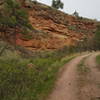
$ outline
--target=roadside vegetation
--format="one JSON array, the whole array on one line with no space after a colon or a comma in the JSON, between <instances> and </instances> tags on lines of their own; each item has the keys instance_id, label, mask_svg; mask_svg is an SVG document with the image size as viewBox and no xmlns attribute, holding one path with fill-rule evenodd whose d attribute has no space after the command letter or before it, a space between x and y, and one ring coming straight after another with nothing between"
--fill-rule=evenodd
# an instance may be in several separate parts
<instances>
[{"instance_id":1,"label":"roadside vegetation","mask_svg":"<svg viewBox=\"0 0 100 100\"><path fill-rule=\"evenodd\" d=\"M88 81L87 76L89 74L90 70L86 64L85 66L85 60L88 58L86 57L84 58L83 58L79 64L77 66L77 71L78 75L77 79L78 83L77 83L79 90L78 95L79 93L79 97L81 100L81 95L82 91L81 93L81 88L85 86L85 83L86 85Z\"/></svg>"},{"instance_id":2,"label":"roadside vegetation","mask_svg":"<svg viewBox=\"0 0 100 100\"><path fill-rule=\"evenodd\" d=\"M97 66L97 67L100 71L100 56L99 54L96 58Z\"/></svg>"},{"instance_id":3,"label":"roadside vegetation","mask_svg":"<svg viewBox=\"0 0 100 100\"><path fill-rule=\"evenodd\" d=\"M0 99L3 100L41 100L45 98L51 90L53 88L54 84L57 74L57 73L62 66L69 61L74 57L75 57L75 55L71 55L69 54L66 58L66 50L65 48L54 52L40 52L38 56L34 54L31 57L23 55L19 52L17 51L13 48L8 46L5 50L0 57ZM4 45L3 43L2 45Z\"/></svg>"},{"instance_id":4,"label":"roadside vegetation","mask_svg":"<svg viewBox=\"0 0 100 100\"><path fill-rule=\"evenodd\" d=\"M81 75L86 75L89 71L90 73L90 69L85 65L85 61L87 57L83 58L85 59L81 59L83 60L78 64L77 69L78 73Z\"/></svg>"},{"instance_id":5,"label":"roadside vegetation","mask_svg":"<svg viewBox=\"0 0 100 100\"><path fill-rule=\"evenodd\" d=\"M96 50L100 50L100 23L98 26L97 24L97 29L95 33L94 40L94 47Z\"/></svg>"}]
</instances>

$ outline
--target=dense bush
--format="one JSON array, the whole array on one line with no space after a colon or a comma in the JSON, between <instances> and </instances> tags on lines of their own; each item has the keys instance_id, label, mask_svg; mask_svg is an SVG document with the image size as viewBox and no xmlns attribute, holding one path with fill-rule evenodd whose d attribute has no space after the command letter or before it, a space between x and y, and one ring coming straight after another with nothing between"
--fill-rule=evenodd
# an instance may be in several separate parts
<instances>
[{"instance_id":1,"label":"dense bush","mask_svg":"<svg viewBox=\"0 0 100 100\"><path fill-rule=\"evenodd\" d=\"M99 26L98 24L97 29L95 33L94 40L94 47L96 50L100 50L100 25Z\"/></svg>"}]
</instances>

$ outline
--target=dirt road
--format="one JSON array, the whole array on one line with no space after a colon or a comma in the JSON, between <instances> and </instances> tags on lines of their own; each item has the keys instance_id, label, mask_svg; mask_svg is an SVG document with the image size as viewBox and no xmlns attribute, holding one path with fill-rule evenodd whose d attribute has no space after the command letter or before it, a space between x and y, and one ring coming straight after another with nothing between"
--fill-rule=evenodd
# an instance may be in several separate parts
<instances>
[{"instance_id":1,"label":"dirt road","mask_svg":"<svg viewBox=\"0 0 100 100\"><path fill-rule=\"evenodd\" d=\"M84 76L86 76L83 80L85 81L85 85L84 83L83 85L80 89L81 98L79 99L84 100L100 100L100 70L98 70L95 57L99 54L98 53L94 53L96 54L93 54L85 60L84 64L89 68L90 72L86 75Z\"/></svg>"},{"instance_id":2,"label":"dirt road","mask_svg":"<svg viewBox=\"0 0 100 100\"><path fill-rule=\"evenodd\" d=\"M65 69L64 70L62 74L58 79L55 85L55 87L51 94L49 95L48 100L100 100L100 86L99 88L100 82L100 73L96 68L95 58L97 54L98 53L95 53L91 54L87 54L77 57L64 66ZM83 58L87 58L84 63L84 65L87 65L91 71L90 71L88 75L87 73L87 78L85 79L85 76L83 80L87 80L86 81L85 84L81 82L81 83L83 84L81 88L80 86L77 85L80 83L80 80L78 80L79 76L78 72L77 71L77 67L79 63L80 63L82 59L85 59ZM87 81L88 80L90 81Z\"/></svg>"}]
</instances>

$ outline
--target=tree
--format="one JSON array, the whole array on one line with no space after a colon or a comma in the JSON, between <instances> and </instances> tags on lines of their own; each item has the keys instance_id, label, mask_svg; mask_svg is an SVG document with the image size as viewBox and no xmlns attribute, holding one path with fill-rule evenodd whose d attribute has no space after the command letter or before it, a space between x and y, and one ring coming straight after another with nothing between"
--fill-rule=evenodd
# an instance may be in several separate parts
<instances>
[{"instance_id":1,"label":"tree","mask_svg":"<svg viewBox=\"0 0 100 100\"><path fill-rule=\"evenodd\" d=\"M79 17L79 13L75 10L76 11L72 14L76 17Z\"/></svg>"},{"instance_id":2,"label":"tree","mask_svg":"<svg viewBox=\"0 0 100 100\"><path fill-rule=\"evenodd\" d=\"M61 1L62 0L53 0L52 3L52 7L56 8L57 9L61 8L62 10L64 5Z\"/></svg>"},{"instance_id":3,"label":"tree","mask_svg":"<svg viewBox=\"0 0 100 100\"><path fill-rule=\"evenodd\" d=\"M1 30L0 31L4 33L5 34L5 38L7 33L6 30L9 28L13 28L14 29L13 36L15 37L14 39L16 42L16 35L18 32L16 32L16 30L22 29L23 31L23 28L27 28L32 29L32 27L29 23L28 17L28 13L26 12L24 8L21 7L20 3L15 0L5 0L4 8L3 9L1 13L0 11L0 26ZM20 31L19 34L20 33L21 33Z\"/></svg>"}]
</instances>

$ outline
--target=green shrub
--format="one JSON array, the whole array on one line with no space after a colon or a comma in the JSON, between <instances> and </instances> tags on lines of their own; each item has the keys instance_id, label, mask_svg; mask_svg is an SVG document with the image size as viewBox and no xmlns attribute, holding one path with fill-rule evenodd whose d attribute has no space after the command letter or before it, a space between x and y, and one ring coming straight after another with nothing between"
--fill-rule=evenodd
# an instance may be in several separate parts
<instances>
[{"instance_id":1,"label":"green shrub","mask_svg":"<svg viewBox=\"0 0 100 100\"><path fill-rule=\"evenodd\" d=\"M99 54L96 58L97 62L97 64L100 64L100 56Z\"/></svg>"},{"instance_id":2,"label":"green shrub","mask_svg":"<svg viewBox=\"0 0 100 100\"><path fill-rule=\"evenodd\" d=\"M69 28L68 26L69 30L73 30L73 31L77 30L76 26L69 26Z\"/></svg>"},{"instance_id":3,"label":"green shrub","mask_svg":"<svg viewBox=\"0 0 100 100\"><path fill-rule=\"evenodd\" d=\"M79 14L76 10L73 14L75 17L79 18Z\"/></svg>"},{"instance_id":4,"label":"green shrub","mask_svg":"<svg viewBox=\"0 0 100 100\"><path fill-rule=\"evenodd\" d=\"M61 8L62 10L64 5L61 1L62 0L52 0L52 7L56 8L57 9Z\"/></svg>"},{"instance_id":5,"label":"green shrub","mask_svg":"<svg viewBox=\"0 0 100 100\"><path fill-rule=\"evenodd\" d=\"M96 58L97 67L100 71L100 65L99 67L100 63L100 55L96 56Z\"/></svg>"},{"instance_id":6,"label":"green shrub","mask_svg":"<svg viewBox=\"0 0 100 100\"><path fill-rule=\"evenodd\" d=\"M84 62L87 57L86 57L78 64L77 69L79 74L82 75L87 75L90 71L90 70L84 63Z\"/></svg>"},{"instance_id":7,"label":"green shrub","mask_svg":"<svg viewBox=\"0 0 100 100\"><path fill-rule=\"evenodd\" d=\"M32 89L34 90L32 86L33 85L32 83L34 80L34 68L28 68L27 63L28 65L29 61L25 59L21 59L21 58L15 55L12 56L4 58L6 57L4 57L0 58L0 98L3 100L26 100L24 99L28 100L30 98L28 98L29 93L31 90Z\"/></svg>"},{"instance_id":8,"label":"green shrub","mask_svg":"<svg viewBox=\"0 0 100 100\"><path fill-rule=\"evenodd\" d=\"M5 0L4 10L3 8L2 13L0 11L0 25L4 26L6 28L4 29L5 31L10 27L14 27L12 28L16 30L16 27L20 29L23 29L23 27L31 30L33 29L32 25L29 23L28 14L26 10L20 6L20 4L15 0ZM18 32L21 33L21 32L22 31Z\"/></svg>"},{"instance_id":9,"label":"green shrub","mask_svg":"<svg viewBox=\"0 0 100 100\"><path fill-rule=\"evenodd\" d=\"M99 26L98 24L97 29L95 33L94 40L94 47L96 50L100 50L100 25Z\"/></svg>"}]
</instances>

